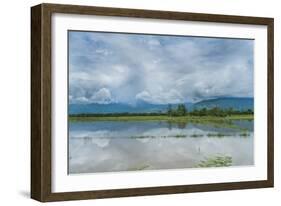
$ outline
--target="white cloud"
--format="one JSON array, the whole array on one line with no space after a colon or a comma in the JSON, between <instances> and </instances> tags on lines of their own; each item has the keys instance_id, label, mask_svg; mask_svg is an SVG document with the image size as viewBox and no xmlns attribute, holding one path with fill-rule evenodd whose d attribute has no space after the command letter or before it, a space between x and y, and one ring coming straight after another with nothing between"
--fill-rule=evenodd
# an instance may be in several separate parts
<instances>
[{"instance_id":1,"label":"white cloud","mask_svg":"<svg viewBox=\"0 0 281 206\"><path fill-rule=\"evenodd\" d=\"M90 97L90 101L92 102L99 103L108 103L112 101L111 93L108 89L104 88L101 89L95 93Z\"/></svg>"},{"instance_id":2,"label":"white cloud","mask_svg":"<svg viewBox=\"0 0 281 206\"><path fill-rule=\"evenodd\" d=\"M141 100L147 102L157 104L173 104L180 103L184 101L184 99L181 94L177 91L173 89L170 90L166 92L152 93L151 93L147 91L143 91L137 94L136 97L137 100Z\"/></svg>"},{"instance_id":3,"label":"white cloud","mask_svg":"<svg viewBox=\"0 0 281 206\"><path fill-rule=\"evenodd\" d=\"M75 103L84 104L90 103L88 99L86 97L82 96L83 97L71 98L71 103Z\"/></svg>"},{"instance_id":4,"label":"white cloud","mask_svg":"<svg viewBox=\"0 0 281 206\"><path fill-rule=\"evenodd\" d=\"M177 37L142 35L116 34L92 32L71 32L70 39L70 94L74 100L80 98L81 102L85 102L82 97L84 97L89 101L106 102L114 96L115 101L132 103L140 99L152 103L176 103L180 101L197 101L206 98L210 98L220 96L253 96L253 40L247 40L219 39L211 38Z\"/></svg>"},{"instance_id":5,"label":"white cloud","mask_svg":"<svg viewBox=\"0 0 281 206\"><path fill-rule=\"evenodd\" d=\"M80 96L73 97L73 95L70 95L70 99L69 97L70 103L83 104L96 103L105 104L113 102L113 98L112 98L110 90L107 89L107 88L103 88L95 92L90 96L89 97L83 96L80 95Z\"/></svg>"}]
</instances>

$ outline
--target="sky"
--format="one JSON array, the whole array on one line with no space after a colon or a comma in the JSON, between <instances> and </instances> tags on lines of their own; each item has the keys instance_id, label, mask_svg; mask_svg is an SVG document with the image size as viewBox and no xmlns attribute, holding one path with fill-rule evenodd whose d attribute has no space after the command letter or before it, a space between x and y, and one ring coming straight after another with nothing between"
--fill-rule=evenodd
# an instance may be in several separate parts
<instances>
[{"instance_id":1,"label":"sky","mask_svg":"<svg viewBox=\"0 0 281 206\"><path fill-rule=\"evenodd\" d=\"M153 35L94 32L89 32L69 31L69 100L70 104L84 104L97 103L101 104L116 103L121 103L134 104L140 101L155 104L174 104L186 102L197 102L202 100L223 97L253 97L253 52L254 40L238 39L214 38L183 36Z\"/></svg>"}]
</instances>

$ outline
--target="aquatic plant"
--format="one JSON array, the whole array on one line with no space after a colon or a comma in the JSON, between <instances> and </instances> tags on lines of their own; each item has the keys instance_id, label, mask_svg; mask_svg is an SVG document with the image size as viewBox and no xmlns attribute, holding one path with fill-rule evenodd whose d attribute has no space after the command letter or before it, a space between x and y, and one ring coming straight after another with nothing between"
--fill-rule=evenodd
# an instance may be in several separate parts
<instances>
[{"instance_id":1,"label":"aquatic plant","mask_svg":"<svg viewBox=\"0 0 281 206\"><path fill-rule=\"evenodd\" d=\"M178 134L173 137L179 138L183 138L187 136L182 134Z\"/></svg>"},{"instance_id":2,"label":"aquatic plant","mask_svg":"<svg viewBox=\"0 0 281 206\"><path fill-rule=\"evenodd\" d=\"M128 168L128 171L131 171L144 170L146 169L150 166L145 164L143 165L139 165L134 167Z\"/></svg>"},{"instance_id":3,"label":"aquatic plant","mask_svg":"<svg viewBox=\"0 0 281 206\"><path fill-rule=\"evenodd\" d=\"M221 137L232 136L230 134L220 133L208 133L207 136L210 137Z\"/></svg>"},{"instance_id":4,"label":"aquatic plant","mask_svg":"<svg viewBox=\"0 0 281 206\"><path fill-rule=\"evenodd\" d=\"M239 137L240 136L242 137L246 137L250 136L250 134L245 132L244 133L240 133Z\"/></svg>"},{"instance_id":5,"label":"aquatic plant","mask_svg":"<svg viewBox=\"0 0 281 206\"><path fill-rule=\"evenodd\" d=\"M156 136L152 136L146 135L148 136L144 135L142 136L130 136L129 138L135 139L139 139L150 138L156 138Z\"/></svg>"},{"instance_id":6,"label":"aquatic plant","mask_svg":"<svg viewBox=\"0 0 281 206\"><path fill-rule=\"evenodd\" d=\"M210 157L205 159L205 160L200 161L200 163L196 166L199 167L224 167L231 166L232 164L232 157L230 156L219 155L219 156Z\"/></svg>"},{"instance_id":7,"label":"aquatic plant","mask_svg":"<svg viewBox=\"0 0 281 206\"><path fill-rule=\"evenodd\" d=\"M199 134L193 134L189 136L194 138L198 137L203 137L205 135Z\"/></svg>"}]
</instances>

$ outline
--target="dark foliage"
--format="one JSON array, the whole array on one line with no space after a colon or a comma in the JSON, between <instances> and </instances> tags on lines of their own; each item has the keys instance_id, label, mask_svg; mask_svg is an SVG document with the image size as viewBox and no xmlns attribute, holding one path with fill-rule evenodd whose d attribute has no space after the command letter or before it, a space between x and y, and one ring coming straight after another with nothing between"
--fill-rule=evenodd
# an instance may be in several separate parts
<instances>
[{"instance_id":1,"label":"dark foliage","mask_svg":"<svg viewBox=\"0 0 281 206\"><path fill-rule=\"evenodd\" d=\"M176 108L171 108L173 107L169 104L166 112L139 113L127 113L129 112L123 113L90 113L72 114L68 115L71 117L108 117L129 116L165 116L167 115L172 117L173 116L184 116L188 115L195 116L210 116L225 117L229 115L233 115L254 114L253 110L249 109L244 111L236 110L232 108L224 109L219 108L219 107L195 109L193 110L188 112L184 104L178 104Z\"/></svg>"}]
</instances>

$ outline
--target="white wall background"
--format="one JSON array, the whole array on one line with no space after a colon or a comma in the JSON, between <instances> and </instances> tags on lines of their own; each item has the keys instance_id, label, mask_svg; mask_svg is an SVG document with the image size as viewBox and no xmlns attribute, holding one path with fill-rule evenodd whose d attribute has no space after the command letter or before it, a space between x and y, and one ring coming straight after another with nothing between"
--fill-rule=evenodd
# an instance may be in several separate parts
<instances>
[{"instance_id":1,"label":"white wall background","mask_svg":"<svg viewBox=\"0 0 281 206\"><path fill-rule=\"evenodd\" d=\"M0 125L1 131L0 154L0 201L1 205L40 205L36 201L29 199L30 171L30 52L30 7L42 2L36 0L22 1L10 0L1 2L0 13L1 30L0 35L0 99ZM279 1L273 0L169 0L109 0L105 1L99 0L60 0L55 1L43 1L47 3L61 3L132 8L165 10L222 14L275 17L275 137L275 188L265 189L245 190L214 192L186 194L122 198L99 200L75 201L51 203L47 203L47 205L106 205L120 205L124 206L135 205L159 205L163 206L178 205L214 205L218 206L223 205L231 206L244 205L280 205L281 197L281 140L280 115L281 95L280 91L281 85L281 74L279 69L281 65L281 50L280 46L281 30L281 15Z\"/></svg>"}]
</instances>

